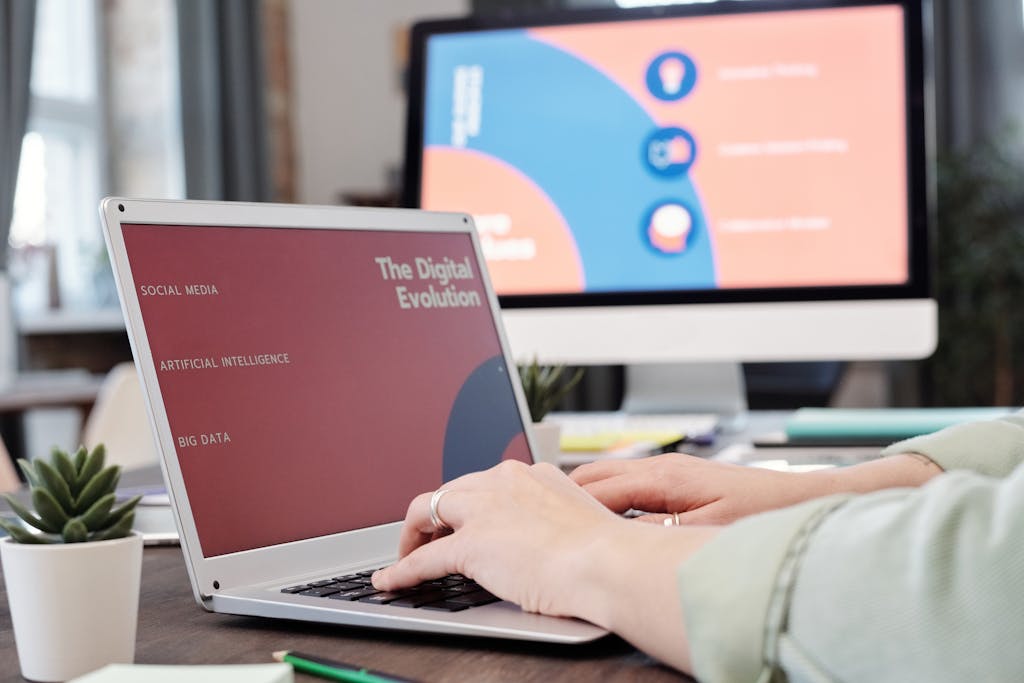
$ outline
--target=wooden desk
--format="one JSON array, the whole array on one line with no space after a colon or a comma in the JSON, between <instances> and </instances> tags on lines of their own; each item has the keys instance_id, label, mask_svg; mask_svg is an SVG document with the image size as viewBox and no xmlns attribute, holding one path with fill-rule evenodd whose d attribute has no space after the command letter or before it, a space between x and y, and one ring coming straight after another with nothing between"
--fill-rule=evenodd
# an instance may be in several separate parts
<instances>
[{"instance_id":1,"label":"wooden desk","mask_svg":"<svg viewBox=\"0 0 1024 683\"><path fill-rule=\"evenodd\" d=\"M692 680L660 665L614 635L584 646L559 646L365 630L307 623L214 614L205 612L194 602L180 547L146 547L144 557L136 654L136 663L224 664L268 662L274 650L295 649L426 681L642 681L651 683ZM5 587L0 598L0 682L21 682ZM310 683L324 680L297 674L295 680ZM103 628L102 617L97 616L97 628Z\"/></svg>"}]
</instances>

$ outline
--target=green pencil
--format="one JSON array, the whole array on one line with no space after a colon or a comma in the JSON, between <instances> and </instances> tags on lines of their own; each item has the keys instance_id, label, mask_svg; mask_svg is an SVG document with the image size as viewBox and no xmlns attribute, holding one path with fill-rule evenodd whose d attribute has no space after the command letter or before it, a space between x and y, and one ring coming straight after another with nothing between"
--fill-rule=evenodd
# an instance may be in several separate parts
<instances>
[{"instance_id":1,"label":"green pencil","mask_svg":"<svg viewBox=\"0 0 1024 683\"><path fill-rule=\"evenodd\" d=\"M417 683L411 679L403 678L351 664L331 660L294 651L279 651L272 654L274 660L291 664L295 670L314 675L327 679L349 683Z\"/></svg>"}]
</instances>

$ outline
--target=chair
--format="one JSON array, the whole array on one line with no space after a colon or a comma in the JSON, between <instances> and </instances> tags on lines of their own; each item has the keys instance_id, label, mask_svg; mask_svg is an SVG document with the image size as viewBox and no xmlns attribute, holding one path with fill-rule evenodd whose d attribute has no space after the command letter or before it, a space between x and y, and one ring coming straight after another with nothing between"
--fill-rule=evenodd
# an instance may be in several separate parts
<instances>
[{"instance_id":1,"label":"chair","mask_svg":"<svg viewBox=\"0 0 1024 683\"><path fill-rule=\"evenodd\" d=\"M95 404L86 421L83 431L83 443L91 449L101 442L106 446L108 463L121 465L123 469L134 469L158 463L158 455L151 430L141 387L134 363L117 364L108 374L100 390Z\"/></svg>"},{"instance_id":2,"label":"chair","mask_svg":"<svg viewBox=\"0 0 1024 683\"><path fill-rule=\"evenodd\" d=\"M21 484L14 462L1 438L0 441L0 493L12 492L20 488Z\"/></svg>"}]
</instances>

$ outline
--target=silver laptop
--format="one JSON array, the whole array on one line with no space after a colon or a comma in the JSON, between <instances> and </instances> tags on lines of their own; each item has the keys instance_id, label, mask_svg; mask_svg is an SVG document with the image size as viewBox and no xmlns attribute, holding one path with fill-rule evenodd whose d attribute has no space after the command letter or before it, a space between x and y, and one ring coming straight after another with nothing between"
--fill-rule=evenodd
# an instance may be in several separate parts
<instances>
[{"instance_id":1,"label":"silver laptop","mask_svg":"<svg viewBox=\"0 0 1024 683\"><path fill-rule=\"evenodd\" d=\"M395 561L401 520L411 498L465 473L485 469L508 457L532 462L525 407L471 218L461 214L398 210L108 198L101 205L107 243L196 601L211 611L371 627L569 643L593 640L607 631L585 622L526 613L510 602L486 602L487 595L459 576L439 585L445 599L411 607L409 601L381 604L365 594L367 572ZM486 598L462 609L459 594Z\"/></svg>"}]
</instances>

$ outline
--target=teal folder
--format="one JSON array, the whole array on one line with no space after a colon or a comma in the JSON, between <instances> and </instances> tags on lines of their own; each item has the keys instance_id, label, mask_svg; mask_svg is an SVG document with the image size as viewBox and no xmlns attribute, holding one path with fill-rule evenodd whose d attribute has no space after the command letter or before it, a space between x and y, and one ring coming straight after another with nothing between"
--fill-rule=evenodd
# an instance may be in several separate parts
<instances>
[{"instance_id":1,"label":"teal folder","mask_svg":"<svg viewBox=\"0 0 1024 683\"><path fill-rule=\"evenodd\" d=\"M790 443L809 441L815 442L886 443L933 432L960 423L998 418L1013 412L1013 408L922 408L854 409L804 408L796 411L786 424L786 436Z\"/></svg>"}]
</instances>

